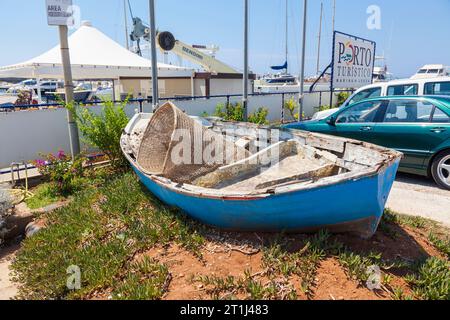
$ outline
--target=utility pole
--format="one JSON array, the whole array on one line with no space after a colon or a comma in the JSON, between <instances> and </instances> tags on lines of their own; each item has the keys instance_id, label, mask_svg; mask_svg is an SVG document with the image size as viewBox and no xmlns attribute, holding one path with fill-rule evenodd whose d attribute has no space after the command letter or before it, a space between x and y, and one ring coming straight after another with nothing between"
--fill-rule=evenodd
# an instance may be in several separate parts
<instances>
[{"instance_id":1,"label":"utility pole","mask_svg":"<svg viewBox=\"0 0 450 320\"><path fill-rule=\"evenodd\" d=\"M125 33L126 47L128 51L130 49L129 40L128 22L127 7L127 0L124 0L124 17L125 29Z\"/></svg>"},{"instance_id":2,"label":"utility pole","mask_svg":"<svg viewBox=\"0 0 450 320\"><path fill-rule=\"evenodd\" d=\"M78 128L75 118L76 106L74 102L74 87L72 78L72 74L70 56L68 38L68 29L67 25L59 25L59 35L60 39L61 53L63 68L65 84L65 100L67 105L74 103L73 104L73 110L67 109L67 114L69 130L70 145L73 161L80 153L80 146Z\"/></svg>"},{"instance_id":3,"label":"utility pole","mask_svg":"<svg viewBox=\"0 0 450 320\"><path fill-rule=\"evenodd\" d=\"M321 4L320 21L319 31L318 38L318 45L317 62L317 75L320 75L320 61L321 43L322 28L323 14L323 1Z\"/></svg>"},{"instance_id":4,"label":"utility pole","mask_svg":"<svg viewBox=\"0 0 450 320\"><path fill-rule=\"evenodd\" d=\"M76 107L74 100L74 89L71 66L68 36L68 26L74 25L73 6L72 0L46 0L47 21L49 26L58 26L59 30L60 46L63 69L64 78L65 98L67 113L71 154L73 161L80 153L80 144L77 124L75 119ZM73 103L73 110L69 110L67 106Z\"/></svg>"},{"instance_id":5,"label":"utility pole","mask_svg":"<svg viewBox=\"0 0 450 320\"><path fill-rule=\"evenodd\" d=\"M249 15L248 0L244 0L244 62L243 85L243 100L242 100L244 111L244 121L248 121L248 87L249 69L248 62L249 58L248 51L248 25Z\"/></svg>"},{"instance_id":6,"label":"utility pole","mask_svg":"<svg viewBox=\"0 0 450 320\"><path fill-rule=\"evenodd\" d=\"M157 110L159 106L159 101L158 78L157 56L156 45L156 32L155 9L155 0L149 0L150 14L150 26L151 48L151 53L152 75L152 103L153 111Z\"/></svg>"},{"instance_id":7,"label":"utility pole","mask_svg":"<svg viewBox=\"0 0 450 320\"><path fill-rule=\"evenodd\" d=\"M300 82L299 103L299 121L303 121L303 115L304 89L305 67L306 44L307 14L307 6L308 0L304 0L304 9L303 26L302 53L301 63Z\"/></svg>"}]
</instances>

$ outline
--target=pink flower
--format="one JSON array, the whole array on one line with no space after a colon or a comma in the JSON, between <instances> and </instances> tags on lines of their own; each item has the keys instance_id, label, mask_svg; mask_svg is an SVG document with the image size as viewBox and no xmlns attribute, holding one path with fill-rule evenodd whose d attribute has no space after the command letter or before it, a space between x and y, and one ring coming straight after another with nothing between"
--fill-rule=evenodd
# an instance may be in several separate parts
<instances>
[{"instance_id":1,"label":"pink flower","mask_svg":"<svg viewBox=\"0 0 450 320\"><path fill-rule=\"evenodd\" d=\"M57 154L57 158L60 160L64 160L66 157L65 152L63 150L59 150Z\"/></svg>"},{"instance_id":2,"label":"pink flower","mask_svg":"<svg viewBox=\"0 0 450 320\"><path fill-rule=\"evenodd\" d=\"M38 159L37 161L36 159L36 167L39 168L44 167L46 164L47 163L43 160Z\"/></svg>"}]
</instances>

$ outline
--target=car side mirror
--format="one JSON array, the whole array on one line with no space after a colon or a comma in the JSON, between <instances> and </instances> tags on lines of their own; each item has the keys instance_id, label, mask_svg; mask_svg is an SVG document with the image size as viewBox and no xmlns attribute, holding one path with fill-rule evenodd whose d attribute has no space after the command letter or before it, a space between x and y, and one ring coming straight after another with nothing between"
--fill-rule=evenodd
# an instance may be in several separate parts
<instances>
[{"instance_id":1,"label":"car side mirror","mask_svg":"<svg viewBox=\"0 0 450 320\"><path fill-rule=\"evenodd\" d=\"M332 116L334 117L332 117L327 120L327 124L331 125L332 126L336 126L336 117Z\"/></svg>"}]
</instances>

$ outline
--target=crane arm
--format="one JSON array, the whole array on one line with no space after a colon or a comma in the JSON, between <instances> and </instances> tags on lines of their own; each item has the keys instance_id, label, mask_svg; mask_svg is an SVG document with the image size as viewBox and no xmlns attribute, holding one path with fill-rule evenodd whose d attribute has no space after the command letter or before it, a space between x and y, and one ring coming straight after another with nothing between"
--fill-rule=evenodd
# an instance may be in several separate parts
<instances>
[{"instance_id":1,"label":"crane arm","mask_svg":"<svg viewBox=\"0 0 450 320\"><path fill-rule=\"evenodd\" d=\"M201 65L206 70L210 72L217 73L225 73L238 74L239 72L231 67L220 61L210 56L187 44L175 39L173 35L169 32L162 32L157 34L157 44L161 50L166 51L170 51L183 58L191 62Z\"/></svg>"}]
</instances>

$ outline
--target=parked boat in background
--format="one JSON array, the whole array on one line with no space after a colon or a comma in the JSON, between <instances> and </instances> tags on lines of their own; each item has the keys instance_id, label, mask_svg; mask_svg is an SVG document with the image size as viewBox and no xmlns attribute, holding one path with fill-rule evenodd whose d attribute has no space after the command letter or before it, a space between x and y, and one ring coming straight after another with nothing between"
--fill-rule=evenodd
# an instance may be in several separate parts
<instances>
[{"instance_id":1,"label":"parked boat in background","mask_svg":"<svg viewBox=\"0 0 450 320\"><path fill-rule=\"evenodd\" d=\"M429 65L425 65L421 68L419 70L415 75L410 78L412 79L425 79L439 77L445 77L450 76L450 68L442 64L427 64Z\"/></svg>"},{"instance_id":2,"label":"parked boat in background","mask_svg":"<svg viewBox=\"0 0 450 320\"><path fill-rule=\"evenodd\" d=\"M121 149L143 184L159 199L170 206L178 207L191 217L206 224L226 230L282 232L311 232L324 229L334 232L349 232L367 238L375 233L381 219L402 155L397 152L369 144L352 140L297 131L280 131L244 123L234 123L190 118L171 103L166 103L153 114L136 114L127 126L121 139ZM175 163L181 143L176 137L181 130L197 137L199 133L212 138L209 142L203 141L203 147L215 149L214 156L220 154L222 148L226 148L226 160L235 160L224 164L213 162L189 162L200 155L203 160L204 152L195 148L202 143L192 141L182 153L189 154L187 162ZM265 143L270 137L276 137L277 142Z\"/></svg>"},{"instance_id":3,"label":"parked boat in background","mask_svg":"<svg viewBox=\"0 0 450 320\"><path fill-rule=\"evenodd\" d=\"M11 84L4 82L2 83L0 83L0 95L6 93L6 92L11 86Z\"/></svg>"}]
</instances>

